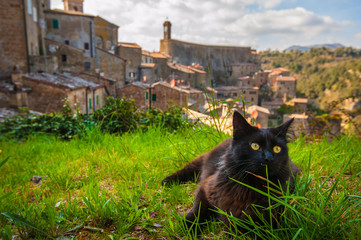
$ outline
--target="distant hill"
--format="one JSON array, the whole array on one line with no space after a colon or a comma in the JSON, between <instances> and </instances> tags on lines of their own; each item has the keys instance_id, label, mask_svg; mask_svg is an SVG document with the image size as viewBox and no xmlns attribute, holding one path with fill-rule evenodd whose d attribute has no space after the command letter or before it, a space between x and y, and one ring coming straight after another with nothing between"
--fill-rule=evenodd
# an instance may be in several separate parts
<instances>
[{"instance_id":1,"label":"distant hill","mask_svg":"<svg viewBox=\"0 0 361 240\"><path fill-rule=\"evenodd\" d=\"M284 51L287 52L299 50L299 51L304 52L308 51L312 48L320 48L325 47L334 50L340 47L344 47L343 45L338 43L333 43L335 44L317 44L313 45L305 46L294 45L285 49Z\"/></svg>"}]
</instances>

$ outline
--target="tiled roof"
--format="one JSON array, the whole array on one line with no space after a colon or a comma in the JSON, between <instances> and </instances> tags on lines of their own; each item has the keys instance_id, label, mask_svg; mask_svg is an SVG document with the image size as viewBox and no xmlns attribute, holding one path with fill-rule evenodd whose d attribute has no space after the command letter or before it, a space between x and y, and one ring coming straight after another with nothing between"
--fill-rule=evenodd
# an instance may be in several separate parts
<instances>
[{"instance_id":1,"label":"tiled roof","mask_svg":"<svg viewBox=\"0 0 361 240\"><path fill-rule=\"evenodd\" d=\"M122 42L118 42L118 46L120 46L130 48L142 48L136 43L132 43Z\"/></svg>"},{"instance_id":2,"label":"tiled roof","mask_svg":"<svg viewBox=\"0 0 361 240\"><path fill-rule=\"evenodd\" d=\"M158 52L151 52L151 56L155 58L170 58L170 55L165 54Z\"/></svg>"},{"instance_id":3,"label":"tiled roof","mask_svg":"<svg viewBox=\"0 0 361 240\"><path fill-rule=\"evenodd\" d=\"M102 87L102 85L89 81L83 79L78 77L61 74L38 73L37 73L28 73L23 75L23 77L29 79L41 82L48 84L57 86L74 90L88 87L94 89L92 88L97 88Z\"/></svg>"},{"instance_id":4,"label":"tiled roof","mask_svg":"<svg viewBox=\"0 0 361 240\"><path fill-rule=\"evenodd\" d=\"M191 69L184 65L176 63L167 62L168 67L172 68L172 69L187 73L192 74L196 73L195 72L191 70Z\"/></svg>"},{"instance_id":5,"label":"tiled roof","mask_svg":"<svg viewBox=\"0 0 361 240\"><path fill-rule=\"evenodd\" d=\"M278 76L276 79L276 81L296 81L297 79L295 77L289 76Z\"/></svg>"},{"instance_id":6,"label":"tiled roof","mask_svg":"<svg viewBox=\"0 0 361 240\"><path fill-rule=\"evenodd\" d=\"M141 68L153 68L157 65L154 63L142 63L141 66Z\"/></svg>"},{"instance_id":7,"label":"tiled roof","mask_svg":"<svg viewBox=\"0 0 361 240\"><path fill-rule=\"evenodd\" d=\"M95 18L95 16L93 15L82 13L83 12L70 11L58 9L53 9L51 10L45 10L45 12L52 13L57 13L71 15L79 16L83 16Z\"/></svg>"},{"instance_id":8,"label":"tiled roof","mask_svg":"<svg viewBox=\"0 0 361 240\"><path fill-rule=\"evenodd\" d=\"M253 111L256 110L260 112L266 113L266 114L270 115L270 113L269 109L262 107L261 107L257 105L253 105L249 107L246 110L247 113L252 114Z\"/></svg>"},{"instance_id":9,"label":"tiled roof","mask_svg":"<svg viewBox=\"0 0 361 240\"><path fill-rule=\"evenodd\" d=\"M308 103L308 98L293 98L293 102L296 103Z\"/></svg>"}]
</instances>

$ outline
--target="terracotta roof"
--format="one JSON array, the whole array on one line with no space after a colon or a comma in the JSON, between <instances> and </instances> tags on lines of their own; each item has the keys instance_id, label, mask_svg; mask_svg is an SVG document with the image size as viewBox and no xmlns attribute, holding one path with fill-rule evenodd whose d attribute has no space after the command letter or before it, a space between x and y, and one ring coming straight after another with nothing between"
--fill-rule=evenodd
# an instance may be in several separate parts
<instances>
[{"instance_id":1,"label":"terracotta roof","mask_svg":"<svg viewBox=\"0 0 361 240\"><path fill-rule=\"evenodd\" d=\"M252 114L253 111L256 110L260 112L266 113L266 114L270 115L270 113L269 109L256 105L253 105L251 106L247 108L246 107L246 112L250 114Z\"/></svg>"},{"instance_id":2,"label":"terracotta roof","mask_svg":"<svg viewBox=\"0 0 361 240\"><path fill-rule=\"evenodd\" d=\"M272 71L277 72L288 72L291 70L284 68L280 67L278 68L272 69Z\"/></svg>"},{"instance_id":3,"label":"terracotta roof","mask_svg":"<svg viewBox=\"0 0 361 240\"><path fill-rule=\"evenodd\" d=\"M132 43L122 42L118 42L118 46L120 46L130 48L142 48L136 43Z\"/></svg>"},{"instance_id":4,"label":"terracotta roof","mask_svg":"<svg viewBox=\"0 0 361 240\"><path fill-rule=\"evenodd\" d=\"M247 86L245 86L240 89L247 90L259 90L259 87Z\"/></svg>"},{"instance_id":5,"label":"terracotta roof","mask_svg":"<svg viewBox=\"0 0 361 240\"><path fill-rule=\"evenodd\" d=\"M83 88L88 88L88 87L93 89L102 87L102 85L89 81L83 79L78 77L61 74L38 73L37 73L28 73L23 75L23 77L32 80L38 81L43 83L73 90L75 90Z\"/></svg>"},{"instance_id":6,"label":"terracotta roof","mask_svg":"<svg viewBox=\"0 0 361 240\"><path fill-rule=\"evenodd\" d=\"M293 98L293 102L296 103L308 103L308 98Z\"/></svg>"},{"instance_id":7,"label":"terracotta roof","mask_svg":"<svg viewBox=\"0 0 361 240\"><path fill-rule=\"evenodd\" d=\"M148 56L152 56L151 53L151 52L144 50L142 50L141 54L144 55Z\"/></svg>"},{"instance_id":8,"label":"terracotta roof","mask_svg":"<svg viewBox=\"0 0 361 240\"><path fill-rule=\"evenodd\" d=\"M154 63L142 63L141 66L141 68L153 68L157 65Z\"/></svg>"},{"instance_id":9,"label":"terracotta roof","mask_svg":"<svg viewBox=\"0 0 361 240\"><path fill-rule=\"evenodd\" d=\"M155 58L170 58L170 55L165 54L158 52L151 52L151 56Z\"/></svg>"},{"instance_id":10,"label":"terracotta roof","mask_svg":"<svg viewBox=\"0 0 361 240\"><path fill-rule=\"evenodd\" d=\"M190 69L194 71L202 74L205 74L208 73L200 69L196 68L192 66L189 66Z\"/></svg>"},{"instance_id":11,"label":"terracotta roof","mask_svg":"<svg viewBox=\"0 0 361 240\"><path fill-rule=\"evenodd\" d=\"M166 82L158 82L153 84L153 87L155 87L159 85L160 85L176 90L180 92L189 93L196 93L200 94L203 93L203 92L194 88L185 88L176 86L172 87L171 86L171 85Z\"/></svg>"},{"instance_id":12,"label":"terracotta roof","mask_svg":"<svg viewBox=\"0 0 361 240\"><path fill-rule=\"evenodd\" d=\"M296 81L297 79L295 77L289 76L278 76L276 79L276 81Z\"/></svg>"},{"instance_id":13,"label":"terracotta roof","mask_svg":"<svg viewBox=\"0 0 361 240\"><path fill-rule=\"evenodd\" d=\"M46 10L43 12L50 13L57 13L71 15L79 16L83 16L95 18L96 16L88 14L82 13L83 12L70 11L58 9L53 9L51 10Z\"/></svg>"},{"instance_id":14,"label":"terracotta roof","mask_svg":"<svg viewBox=\"0 0 361 240\"><path fill-rule=\"evenodd\" d=\"M172 69L187 73L192 74L194 74L194 70L193 72L191 69L184 65L176 63L167 62L168 67L170 67Z\"/></svg>"}]
</instances>

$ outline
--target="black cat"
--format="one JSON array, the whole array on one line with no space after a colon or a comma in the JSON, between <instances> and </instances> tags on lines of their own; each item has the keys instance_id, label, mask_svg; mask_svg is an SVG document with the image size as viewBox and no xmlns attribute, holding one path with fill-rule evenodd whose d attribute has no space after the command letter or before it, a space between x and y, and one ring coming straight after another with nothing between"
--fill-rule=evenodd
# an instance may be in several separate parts
<instances>
[{"instance_id":1,"label":"black cat","mask_svg":"<svg viewBox=\"0 0 361 240\"><path fill-rule=\"evenodd\" d=\"M198 176L200 181L193 207L186 217L188 224L193 222L198 214L200 223L211 216L215 216L228 224L226 216L222 214L216 214L213 210L218 208L240 219L245 219L247 214L256 220L257 217L254 211L254 206L261 206L259 210L264 217L268 217L269 212L261 209L269 206L268 197L265 196L233 180L237 180L267 193L267 182L261 178L266 178L268 171L268 179L285 190L288 188L293 189L294 185L294 179L300 170L289 158L286 137L287 131L293 120L293 118L276 128L259 129L248 124L240 113L234 111L233 120L233 138L228 139L221 143L212 150L200 156L191 162L181 170L163 179L161 183L165 184L176 181L183 182L191 180Z\"/></svg>"}]
</instances>

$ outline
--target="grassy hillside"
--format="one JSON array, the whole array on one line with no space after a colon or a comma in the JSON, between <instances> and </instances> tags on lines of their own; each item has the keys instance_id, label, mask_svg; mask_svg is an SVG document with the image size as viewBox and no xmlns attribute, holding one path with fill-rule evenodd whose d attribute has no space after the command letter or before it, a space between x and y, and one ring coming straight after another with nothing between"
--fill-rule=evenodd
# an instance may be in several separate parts
<instances>
[{"instance_id":1,"label":"grassy hillside","mask_svg":"<svg viewBox=\"0 0 361 240\"><path fill-rule=\"evenodd\" d=\"M266 51L260 53L263 69L271 69L277 67L284 67L289 69L298 76L297 89L299 96L305 96L313 99L317 99L322 110L330 110L330 101L354 96L361 97L361 51L350 48L339 48L335 50L330 50L326 48L319 48L317 49L312 49L308 52L299 52L301 51L291 52Z\"/></svg>"},{"instance_id":2,"label":"grassy hillside","mask_svg":"<svg viewBox=\"0 0 361 240\"><path fill-rule=\"evenodd\" d=\"M228 137L207 128L186 129L173 133L154 127L144 133L139 130L131 134L113 135L103 133L96 127L86 132L81 139L76 137L68 142L45 135L33 136L21 142L4 140L0 142L0 163L5 163L0 169L0 236L4 239L10 239L14 234L23 238L48 239L54 238L69 239L181 239L194 238L194 234L187 231L183 223L183 216L191 207L196 183L192 183L163 187L160 183L163 177L179 169L196 156L211 149L217 144ZM361 167L361 139L343 136L330 143L326 139L322 141L306 142L301 138L289 144L291 158L304 170L294 195L287 194L278 201L285 206L280 229L274 229L270 226L252 226L253 234L244 236L253 239L255 234L261 239L360 239L361 193L360 179ZM203 234L212 239L237 239L241 233L234 232L216 221L211 221L203 229ZM42 176L41 182L37 184L29 180L34 176Z\"/></svg>"}]
</instances>

